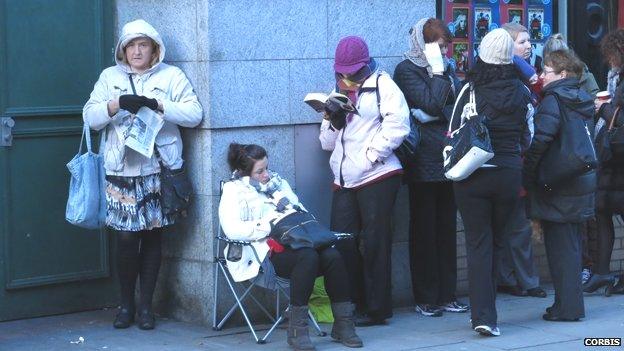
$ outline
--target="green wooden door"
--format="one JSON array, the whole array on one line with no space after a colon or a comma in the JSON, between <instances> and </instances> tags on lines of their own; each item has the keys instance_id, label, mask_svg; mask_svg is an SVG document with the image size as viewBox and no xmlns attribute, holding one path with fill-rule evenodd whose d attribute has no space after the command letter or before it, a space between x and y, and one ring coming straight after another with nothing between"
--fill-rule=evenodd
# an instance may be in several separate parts
<instances>
[{"instance_id":1,"label":"green wooden door","mask_svg":"<svg viewBox=\"0 0 624 351\"><path fill-rule=\"evenodd\" d=\"M0 146L0 320L6 320L92 309L115 304L117 293L111 269L110 241L104 231L87 231L70 225L64 219L69 177L65 164L76 154L79 144L82 124L81 111L101 70L112 63L113 18L111 0L0 0L0 117L9 117L14 121L12 146Z\"/></svg>"}]
</instances>

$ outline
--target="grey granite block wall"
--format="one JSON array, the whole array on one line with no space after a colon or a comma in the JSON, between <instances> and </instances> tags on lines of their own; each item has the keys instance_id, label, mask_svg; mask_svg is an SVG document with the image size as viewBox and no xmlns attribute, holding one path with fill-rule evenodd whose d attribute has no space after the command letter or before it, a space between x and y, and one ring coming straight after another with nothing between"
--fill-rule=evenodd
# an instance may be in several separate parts
<instances>
[{"instance_id":1,"label":"grey granite block wall","mask_svg":"<svg viewBox=\"0 0 624 351\"><path fill-rule=\"evenodd\" d=\"M204 119L199 128L183 131L186 163L194 186L194 201L188 217L165 233L164 259L155 300L159 313L183 320L209 324L212 319L214 260L215 251L213 238L218 228L219 181L230 177L225 158L228 143L232 141L261 144L267 147L271 160L271 168L279 171L318 211L328 210L330 191L311 191L308 186L319 187L328 182L328 169L317 170L329 154L320 150L313 134L321 118L301 101L307 92L328 92L334 85L332 65L335 47L340 38L347 35L360 35L368 41L370 53L390 75L408 47L408 30L419 18L435 16L435 2L428 0L334 0L266 1L244 0L116 0L116 21L119 31L126 22L140 18L147 20L159 31L166 45L166 61L181 68L194 86L204 110ZM396 305L408 305L412 303L408 247L408 207L406 187L402 187L397 201L394 217L393 252L393 297ZM468 288L464 238L462 224L458 222L458 294L465 294ZM623 269L624 255L622 250L623 228L618 223L613 269ZM535 257L542 278L549 277L543 245L535 244ZM226 299L219 306L219 312L224 313L227 303L233 301L221 283L218 294ZM272 302L271 294L261 294L266 303ZM252 314L258 316L258 311L253 309Z\"/></svg>"}]
</instances>

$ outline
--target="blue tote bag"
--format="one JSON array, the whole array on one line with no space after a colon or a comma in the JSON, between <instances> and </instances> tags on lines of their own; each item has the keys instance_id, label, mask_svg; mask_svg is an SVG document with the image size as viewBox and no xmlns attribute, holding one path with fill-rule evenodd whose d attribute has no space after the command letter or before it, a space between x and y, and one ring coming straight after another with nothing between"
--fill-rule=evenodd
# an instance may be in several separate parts
<instances>
[{"instance_id":1,"label":"blue tote bag","mask_svg":"<svg viewBox=\"0 0 624 351\"><path fill-rule=\"evenodd\" d=\"M70 223L77 226L88 229L95 229L100 228L105 224L106 210L105 187L105 173L102 156L92 152L90 131L88 126L85 122L83 129L79 150L72 160L66 165L71 175L69 190L69 194L66 209L66 220ZM82 155L82 145L86 138L87 152Z\"/></svg>"}]
</instances>

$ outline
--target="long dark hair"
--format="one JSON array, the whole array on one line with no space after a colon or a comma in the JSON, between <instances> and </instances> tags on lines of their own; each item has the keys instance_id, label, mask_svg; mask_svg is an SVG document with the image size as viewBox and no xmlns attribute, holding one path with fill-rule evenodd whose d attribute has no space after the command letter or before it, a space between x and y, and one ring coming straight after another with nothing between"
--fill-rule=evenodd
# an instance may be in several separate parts
<instances>
[{"instance_id":1,"label":"long dark hair","mask_svg":"<svg viewBox=\"0 0 624 351\"><path fill-rule=\"evenodd\" d=\"M253 169L255 162L264 158L267 157L267 152L263 147L255 144L239 144L234 142L229 145L227 160L231 170L232 171L240 171L242 176L249 176Z\"/></svg>"},{"instance_id":2,"label":"long dark hair","mask_svg":"<svg viewBox=\"0 0 624 351\"><path fill-rule=\"evenodd\" d=\"M518 72L513 64L505 64L501 65L493 64L489 64L483 61L478 57L474 65L466 74L466 80L475 84L476 85L481 85L489 83L493 81L512 79L519 78Z\"/></svg>"}]
</instances>

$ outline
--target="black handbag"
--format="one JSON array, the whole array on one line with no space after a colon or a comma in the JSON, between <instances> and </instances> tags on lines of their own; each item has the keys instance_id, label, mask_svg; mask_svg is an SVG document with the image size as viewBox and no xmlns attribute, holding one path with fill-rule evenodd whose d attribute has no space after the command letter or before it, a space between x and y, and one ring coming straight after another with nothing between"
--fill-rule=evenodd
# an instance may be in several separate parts
<instances>
[{"instance_id":1,"label":"black handbag","mask_svg":"<svg viewBox=\"0 0 624 351\"><path fill-rule=\"evenodd\" d=\"M468 177L476 170L482 166L494 156L488 129L484 123L485 117L478 114L477 110L475 93L472 85L465 85L458 97L455 103L451 119L449 123L448 134L443 151L443 169L445 177L450 180L456 181L460 181ZM469 102L464 105L459 126L456 130L453 130L453 119L462 96L466 89L470 89L469 94Z\"/></svg>"},{"instance_id":2,"label":"black handbag","mask_svg":"<svg viewBox=\"0 0 624 351\"><path fill-rule=\"evenodd\" d=\"M598 162L590 132L585 121L580 118L570 118L567 114L557 95L553 94L557 100L559 105L561 120L561 125L557 137L549 147L540 161L538 166L537 179L538 185L547 191L564 186L567 181L593 170L597 168Z\"/></svg>"},{"instance_id":3,"label":"black handbag","mask_svg":"<svg viewBox=\"0 0 624 351\"><path fill-rule=\"evenodd\" d=\"M173 170L166 167L160 162L161 170L160 176L161 184L161 205L163 214L168 215L172 215L178 213L185 217L189 206L192 192L192 185L188 177L184 166L179 169Z\"/></svg>"},{"instance_id":4,"label":"black handbag","mask_svg":"<svg viewBox=\"0 0 624 351\"><path fill-rule=\"evenodd\" d=\"M614 166L618 166L624 165L624 126L622 125L616 127L615 125L621 109L619 105L615 110L607 128L603 128L598 134L596 140L596 144L598 156L599 159L602 164Z\"/></svg>"},{"instance_id":5,"label":"black handbag","mask_svg":"<svg viewBox=\"0 0 624 351\"><path fill-rule=\"evenodd\" d=\"M414 157L419 144L421 139L419 125L415 117L411 113L409 114L410 126L410 131L403 141L394 151L395 155L398 157L402 164L405 164L406 161ZM375 89L377 101L377 105L379 110L379 115L380 123L383 123L383 117L380 110L381 104L379 89L379 79L380 75L378 74L376 82L377 85Z\"/></svg>"},{"instance_id":6,"label":"black handbag","mask_svg":"<svg viewBox=\"0 0 624 351\"><path fill-rule=\"evenodd\" d=\"M309 248L320 249L331 246L338 240L343 239L352 238L351 234L341 233L336 233L331 231L318 222L316 218L308 212L297 211L283 217L277 222L273 223L270 237L282 245L289 247L295 250L302 248Z\"/></svg>"}]
</instances>

